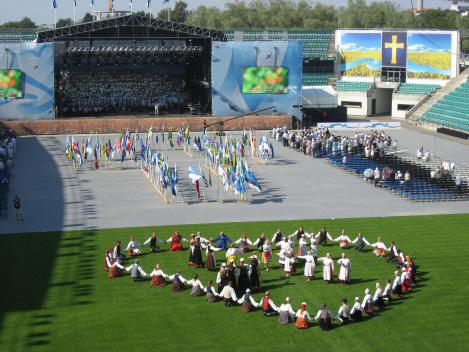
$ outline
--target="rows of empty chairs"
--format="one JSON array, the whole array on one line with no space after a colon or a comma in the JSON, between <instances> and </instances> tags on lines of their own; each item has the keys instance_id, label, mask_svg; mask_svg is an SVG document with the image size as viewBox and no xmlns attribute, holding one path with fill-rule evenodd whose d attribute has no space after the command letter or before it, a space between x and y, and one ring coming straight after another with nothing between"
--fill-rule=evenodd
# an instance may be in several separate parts
<instances>
[{"instance_id":1,"label":"rows of empty chairs","mask_svg":"<svg viewBox=\"0 0 469 352\"><path fill-rule=\"evenodd\" d=\"M302 81L304 86L324 86L328 84L329 77L334 76L334 73L303 73Z\"/></svg>"},{"instance_id":2,"label":"rows of empty chairs","mask_svg":"<svg viewBox=\"0 0 469 352\"><path fill-rule=\"evenodd\" d=\"M411 94L430 95L436 92L436 88L437 89L441 88L441 86L437 84L427 84L405 83L401 83L395 92L395 93L402 94Z\"/></svg>"},{"instance_id":3,"label":"rows of empty chairs","mask_svg":"<svg viewBox=\"0 0 469 352\"><path fill-rule=\"evenodd\" d=\"M15 30L1 29L0 32L0 42L28 42L36 40L37 36L37 32L33 30Z\"/></svg>"},{"instance_id":4,"label":"rows of empty chairs","mask_svg":"<svg viewBox=\"0 0 469 352\"><path fill-rule=\"evenodd\" d=\"M266 40L278 40L301 41L303 44L303 56L306 57L322 58L326 57L331 38L332 32L328 30L291 30L287 31L279 30L239 30L242 34L242 38L247 41ZM227 40L231 41L235 40L235 30L224 30Z\"/></svg>"},{"instance_id":5,"label":"rows of empty chairs","mask_svg":"<svg viewBox=\"0 0 469 352\"><path fill-rule=\"evenodd\" d=\"M346 81L340 80L336 82L336 90L339 91L354 91L367 92L370 87L372 83L370 82L350 81Z\"/></svg>"},{"instance_id":6,"label":"rows of empty chairs","mask_svg":"<svg viewBox=\"0 0 469 352\"><path fill-rule=\"evenodd\" d=\"M450 128L469 132L469 82L465 82L439 100L423 114L420 118L423 121Z\"/></svg>"}]
</instances>

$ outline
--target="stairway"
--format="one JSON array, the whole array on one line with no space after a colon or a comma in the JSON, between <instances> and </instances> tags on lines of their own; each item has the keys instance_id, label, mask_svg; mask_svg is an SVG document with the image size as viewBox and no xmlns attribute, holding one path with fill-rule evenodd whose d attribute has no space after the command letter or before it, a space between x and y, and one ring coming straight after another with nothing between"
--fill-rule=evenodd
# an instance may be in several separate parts
<instances>
[{"instance_id":1,"label":"stairway","mask_svg":"<svg viewBox=\"0 0 469 352\"><path fill-rule=\"evenodd\" d=\"M440 99L442 98L457 87L459 87L462 83L466 82L469 76L469 69L466 69L458 76L452 79L444 86L434 93L419 106L416 106L406 117L406 123L416 125L422 115Z\"/></svg>"}]
</instances>

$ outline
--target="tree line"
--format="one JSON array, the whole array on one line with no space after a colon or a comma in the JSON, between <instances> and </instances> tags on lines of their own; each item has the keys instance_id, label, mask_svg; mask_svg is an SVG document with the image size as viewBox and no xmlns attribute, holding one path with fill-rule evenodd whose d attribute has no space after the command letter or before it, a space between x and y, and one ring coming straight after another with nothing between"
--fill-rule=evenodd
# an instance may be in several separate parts
<instances>
[{"instance_id":1,"label":"tree line","mask_svg":"<svg viewBox=\"0 0 469 352\"><path fill-rule=\"evenodd\" d=\"M347 6L336 6L305 0L296 1L292 0L253 0L249 2L238 0L226 3L224 10L213 6L206 6L202 5L192 10L187 9L188 4L183 1L176 1L174 8L170 11L171 21L184 23L196 26L217 29L233 29L237 28L264 29L289 29L293 28L322 29L351 28L358 29L388 28L396 29L401 28L457 30L469 29L469 16L463 16L456 12L447 10L429 10L419 14L415 14L392 1L374 2L368 5L364 0L348 0ZM25 17L20 21L12 21L1 24L0 28L24 28L33 29L38 27L30 18ZM56 27L70 26L74 21L70 18L57 20ZM159 11L154 17L163 20L168 20L168 8ZM93 18L89 12L78 23L92 22ZM151 16L143 11L133 13L137 15Z\"/></svg>"}]
</instances>

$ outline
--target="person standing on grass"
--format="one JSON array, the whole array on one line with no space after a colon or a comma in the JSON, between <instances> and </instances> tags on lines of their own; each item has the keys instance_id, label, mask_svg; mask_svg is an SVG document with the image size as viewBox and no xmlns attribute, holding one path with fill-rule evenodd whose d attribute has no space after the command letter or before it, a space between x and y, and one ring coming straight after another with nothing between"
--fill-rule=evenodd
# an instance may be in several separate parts
<instances>
[{"instance_id":1,"label":"person standing on grass","mask_svg":"<svg viewBox=\"0 0 469 352\"><path fill-rule=\"evenodd\" d=\"M323 227L320 232L316 234L315 238L318 239L319 239L318 244L321 245L327 245L327 239L331 240L329 241L334 241L329 233L330 232L327 232L325 227Z\"/></svg>"},{"instance_id":2,"label":"person standing on grass","mask_svg":"<svg viewBox=\"0 0 469 352\"><path fill-rule=\"evenodd\" d=\"M301 256L297 257L300 259L304 259L306 262L305 261L304 276L308 279L305 281L311 281L311 280L315 275L314 271L315 267L315 261L311 251L308 251L306 256Z\"/></svg>"},{"instance_id":3,"label":"person standing on grass","mask_svg":"<svg viewBox=\"0 0 469 352\"><path fill-rule=\"evenodd\" d=\"M16 195L13 201L13 203L15 211L17 221L19 221L21 218L21 221L24 221L23 214L22 214L20 198Z\"/></svg>"},{"instance_id":4,"label":"person standing on grass","mask_svg":"<svg viewBox=\"0 0 469 352\"><path fill-rule=\"evenodd\" d=\"M272 249L270 244L268 240L266 240L262 250L263 250L262 255L262 261L264 264L264 268L267 270L265 271L269 271L269 263L271 259L272 255Z\"/></svg>"},{"instance_id":5,"label":"person standing on grass","mask_svg":"<svg viewBox=\"0 0 469 352\"><path fill-rule=\"evenodd\" d=\"M219 236L213 240L216 242L220 241L216 247L219 248L226 249L228 245L229 244L227 243L232 244L232 242L230 238L223 233L225 232L221 232Z\"/></svg>"},{"instance_id":6,"label":"person standing on grass","mask_svg":"<svg viewBox=\"0 0 469 352\"><path fill-rule=\"evenodd\" d=\"M129 255L132 256L137 256L141 254L141 251L136 247L141 247L141 244L135 241L134 236L131 236L131 239L128 244L125 250L128 251Z\"/></svg>"},{"instance_id":7,"label":"person standing on grass","mask_svg":"<svg viewBox=\"0 0 469 352\"><path fill-rule=\"evenodd\" d=\"M218 290L217 290L219 294L222 292L223 288L227 285L229 280L228 281L227 275L226 268L225 270L226 264L224 263L222 263L219 271L217 275L216 283L218 284Z\"/></svg>"},{"instance_id":8,"label":"person standing on grass","mask_svg":"<svg viewBox=\"0 0 469 352\"><path fill-rule=\"evenodd\" d=\"M182 251L183 247L182 246L181 241L187 241L185 238L180 235L178 231L175 231L174 235L171 237L166 241L167 243L172 242L170 249L170 251Z\"/></svg>"},{"instance_id":9,"label":"person standing on grass","mask_svg":"<svg viewBox=\"0 0 469 352\"><path fill-rule=\"evenodd\" d=\"M350 259L347 258L345 253L342 253L342 258L338 260L338 264L340 265L338 279L341 283L343 285L344 283L349 284L350 282L350 278L349 276L352 269L352 265Z\"/></svg>"},{"instance_id":10,"label":"person standing on grass","mask_svg":"<svg viewBox=\"0 0 469 352\"><path fill-rule=\"evenodd\" d=\"M323 263L323 278L327 285L329 282L333 280L334 262L331 258L331 257L330 253L326 253L326 257L319 258L318 261Z\"/></svg>"}]
</instances>

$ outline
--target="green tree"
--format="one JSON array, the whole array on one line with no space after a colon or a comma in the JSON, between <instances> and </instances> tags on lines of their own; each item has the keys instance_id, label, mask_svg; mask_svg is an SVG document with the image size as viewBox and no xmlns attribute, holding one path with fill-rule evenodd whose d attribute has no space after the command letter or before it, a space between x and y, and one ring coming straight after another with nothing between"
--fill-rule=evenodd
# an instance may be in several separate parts
<instances>
[{"instance_id":1,"label":"green tree","mask_svg":"<svg viewBox=\"0 0 469 352\"><path fill-rule=\"evenodd\" d=\"M455 23L458 30L462 30L469 29L469 16L460 16L456 19Z\"/></svg>"},{"instance_id":2,"label":"green tree","mask_svg":"<svg viewBox=\"0 0 469 352\"><path fill-rule=\"evenodd\" d=\"M58 28L65 27L73 25L73 20L70 18L66 18L68 19L59 19L56 24L57 29Z\"/></svg>"},{"instance_id":3,"label":"green tree","mask_svg":"<svg viewBox=\"0 0 469 352\"><path fill-rule=\"evenodd\" d=\"M451 11L447 11L447 12L439 10L433 10L433 9L424 12L418 16L416 16L416 23L418 28L437 29L456 29L456 20L457 14Z\"/></svg>"},{"instance_id":4,"label":"green tree","mask_svg":"<svg viewBox=\"0 0 469 352\"><path fill-rule=\"evenodd\" d=\"M249 24L246 24L246 19L248 18L248 14L249 10L247 6L245 1L234 0L236 1L229 3L225 3L226 10L222 12L221 17L222 22L224 28L249 28Z\"/></svg>"},{"instance_id":5,"label":"green tree","mask_svg":"<svg viewBox=\"0 0 469 352\"><path fill-rule=\"evenodd\" d=\"M19 28L30 29L37 28L37 26L30 18L26 17L25 17L20 21L10 21L0 25L0 28L11 29L15 29Z\"/></svg>"},{"instance_id":6,"label":"green tree","mask_svg":"<svg viewBox=\"0 0 469 352\"><path fill-rule=\"evenodd\" d=\"M81 22L84 23L88 22L92 22L93 20L93 16L89 13L87 12L84 16Z\"/></svg>"},{"instance_id":7,"label":"green tree","mask_svg":"<svg viewBox=\"0 0 469 352\"><path fill-rule=\"evenodd\" d=\"M214 6L208 7L201 5L195 9L190 12L188 18L187 23L196 26L208 28L222 28L222 23L220 17L221 10Z\"/></svg>"}]
</instances>

